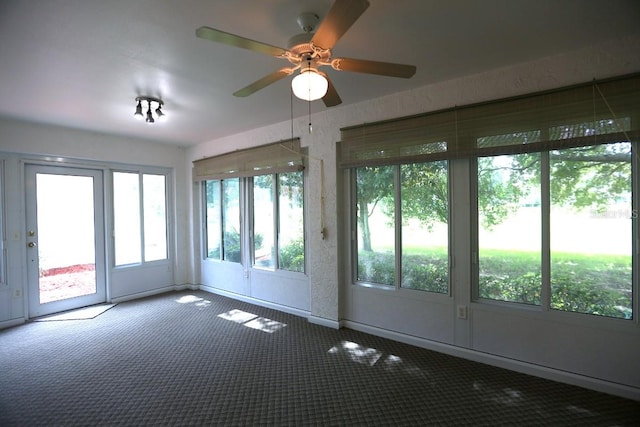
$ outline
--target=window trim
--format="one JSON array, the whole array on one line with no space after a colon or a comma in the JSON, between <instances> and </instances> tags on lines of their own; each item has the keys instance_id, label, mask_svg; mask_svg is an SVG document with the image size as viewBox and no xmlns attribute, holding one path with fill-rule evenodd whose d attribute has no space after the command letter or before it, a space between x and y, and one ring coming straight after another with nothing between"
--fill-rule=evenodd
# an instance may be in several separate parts
<instances>
[{"instance_id":1,"label":"window trim","mask_svg":"<svg viewBox=\"0 0 640 427\"><path fill-rule=\"evenodd\" d=\"M173 221L170 206L172 188L171 184L172 170L161 168L115 168L110 170L111 193L112 229L112 268L118 270L167 263L171 262L172 257L171 252L172 243L171 232ZM140 261L131 263L121 264L116 264L116 260L115 205L114 200L115 192L114 173L129 173L138 175L138 197L140 221ZM166 258L148 261L145 260L144 215L144 190L143 179L144 175L159 175L164 176L165 186L164 196L165 200L165 226Z\"/></svg>"},{"instance_id":2,"label":"window trim","mask_svg":"<svg viewBox=\"0 0 640 427\"><path fill-rule=\"evenodd\" d=\"M367 288L399 293L405 293L409 295L426 295L428 299L445 297L449 299L453 297L453 283L452 270L453 266L451 221L453 212L448 208L447 229L447 292L438 292L411 288L402 286L402 280L403 276L402 269L403 247L402 242L402 176L401 167L405 164L424 164L442 161L446 161L447 173L447 205L451 206L452 196L451 161L442 159L422 162L399 163L386 165L393 167L394 219L394 285L358 279L358 259L359 249L357 233L358 227L357 217L358 213L357 204L358 195L357 180L357 171L359 167L349 168L349 174L351 199L350 204L351 208L350 221L352 233L351 244L351 284Z\"/></svg>"},{"instance_id":3,"label":"window trim","mask_svg":"<svg viewBox=\"0 0 640 427\"><path fill-rule=\"evenodd\" d=\"M551 189L550 150L540 152L540 158L541 232L540 240L541 246L541 298L540 305L525 304L515 301L500 300L480 297L479 274L479 219L478 196L478 169L477 158L473 158L470 167L473 180L471 191L472 197L471 205L472 209L471 238L472 251L471 302L482 305L509 307L518 310L540 312L561 318L570 318L574 316L581 318L595 318L595 322L602 321L607 322L640 323L639 304L640 285L638 281L638 272L636 267L640 256L640 239L638 235L638 209L640 197L637 192L640 187L638 166L640 166L640 141L623 141L631 145L631 201L632 215L635 213L635 218L632 216L631 286L632 295L631 299L632 319L565 310L552 308L551 263ZM599 145L588 144L584 147ZM546 128L541 131L546 132ZM499 156L504 154L495 154Z\"/></svg>"}]
</instances>

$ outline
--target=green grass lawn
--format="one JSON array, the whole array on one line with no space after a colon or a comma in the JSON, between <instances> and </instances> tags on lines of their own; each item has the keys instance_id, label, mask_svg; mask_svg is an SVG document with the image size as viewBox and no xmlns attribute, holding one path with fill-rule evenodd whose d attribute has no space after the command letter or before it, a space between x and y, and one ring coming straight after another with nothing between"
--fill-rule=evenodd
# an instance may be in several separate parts
<instances>
[{"instance_id":1,"label":"green grass lawn","mask_svg":"<svg viewBox=\"0 0 640 427\"><path fill-rule=\"evenodd\" d=\"M551 258L551 308L561 310L615 317L630 318L632 303L632 269L630 256L568 253L554 252ZM536 305L541 305L542 276L541 271L541 255L537 252L488 249L482 249L479 259L479 291L482 298ZM403 253L402 287L442 293L448 292L448 253L445 247L424 248L420 247L405 247ZM391 252L361 252L359 262L359 279L387 285L395 286L394 258Z\"/></svg>"}]
</instances>

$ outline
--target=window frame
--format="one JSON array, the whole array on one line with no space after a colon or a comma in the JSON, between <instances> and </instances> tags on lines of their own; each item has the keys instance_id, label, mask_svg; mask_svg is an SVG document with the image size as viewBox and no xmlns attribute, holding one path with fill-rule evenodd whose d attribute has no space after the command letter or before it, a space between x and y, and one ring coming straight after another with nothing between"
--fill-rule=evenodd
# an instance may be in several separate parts
<instances>
[{"instance_id":1,"label":"window frame","mask_svg":"<svg viewBox=\"0 0 640 427\"><path fill-rule=\"evenodd\" d=\"M307 268L307 264L306 223L306 198L305 185L306 181L304 171L289 171L278 173L259 175L254 176L247 180L247 184L249 191L249 199L250 203L249 210L250 215L249 228L249 235L251 267L258 270L275 272L276 271L283 271L294 273L306 274ZM299 173L302 181L302 199L303 253L304 259L302 271L289 270L281 267L281 239L280 235L281 213L280 199L281 195L281 175L290 173ZM273 266L261 266L256 264L255 251L255 216L256 212L255 205L255 178L259 176L267 176L271 176L271 189L273 198L271 206L273 218L272 222L273 238Z\"/></svg>"},{"instance_id":2,"label":"window frame","mask_svg":"<svg viewBox=\"0 0 640 427\"><path fill-rule=\"evenodd\" d=\"M126 269L166 263L170 262L172 258L171 249L172 245L171 232L173 222L171 213L170 204L171 196L172 192L171 183L172 172L167 169L145 168L119 168L110 170L111 191L112 227L112 268L117 269ZM140 249L140 261L123 264L116 264L116 252L117 248L116 241L115 194L116 191L114 179L116 173L131 174L136 174L138 177L138 195L140 227L139 233ZM145 256L146 251L145 244L145 224L144 201L144 175L149 175L164 176L165 232L165 258L146 261Z\"/></svg>"},{"instance_id":3,"label":"window frame","mask_svg":"<svg viewBox=\"0 0 640 427\"><path fill-rule=\"evenodd\" d=\"M202 216L203 220L202 235L202 259L206 261L219 262L231 262L238 263L248 268L269 272L286 272L296 274L306 274L308 258L307 253L306 224L306 178L303 169L250 176L238 177L239 186L240 234L240 262L224 260L224 231L223 190L222 183L224 179L202 180ZM296 271L280 268L280 208L279 204L280 190L280 175L286 173L300 173L302 181L302 213L304 256L303 271ZM272 224L274 235L274 246L273 267L257 265L255 257L255 222L254 179L258 176L272 176L271 188L273 192L273 199L272 203L273 219ZM221 255L219 259L208 256L207 188L208 182L214 182L220 186L220 205L216 208L220 221Z\"/></svg>"},{"instance_id":4,"label":"window frame","mask_svg":"<svg viewBox=\"0 0 640 427\"><path fill-rule=\"evenodd\" d=\"M390 291L437 298L445 296L450 299L453 295L452 260L452 232L451 228L452 212L450 208L452 199L451 161L444 159L388 164L383 166L393 167L393 183L394 211L393 216L394 224L393 228L394 238L394 284L385 284L359 279L359 247L357 235L358 225L358 211L357 206L358 198L357 177L358 169L376 165L362 165L350 168L350 181L351 207L350 212L352 236L351 255L351 283L354 285L386 291ZM447 292L438 292L429 290L417 289L403 286L403 253L402 184L402 166L409 164L425 164L446 161L447 179L447 203L448 207L447 216Z\"/></svg>"},{"instance_id":5,"label":"window frame","mask_svg":"<svg viewBox=\"0 0 640 427\"><path fill-rule=\"evenodd\" d=\"M5 162L3 158L0 158L0 286L8 284L6 275L7 275L6 267L7 263L7 255L5 246L5 235L6 233L4 217L5 209L5 198L4 175Z\"/></svg>"},{"instance_id":6,"label":"window frame","mask_svg":"<svg viewBox=\"0 0 640 427\"><path fill-rule=\"evenodd\" d=\"M239 261L232 261L226 258L225 242L224 233L225 235L224 195L224 182L230 179L214 179L202 181L203 213L203 239L202 237L203 246L202 251L204 260L215 262L224 262L244 265L245 255L244 257L245 247L244 235L245 236L243 220L244 198L244 178L238 177L238 204L239 216L238 220L239 224L238 235L239 233L240 257ZM219 258L209 257L208 232L207 184L209 182L214 183L218 187L219 195L219 204L215 209L218 219L219 228L217 232L220 241L219 254Z\"/></svg>"},{"instance_id":7,"label":"window frame","mask_svg":"<svg viewBox=\"0 0 640 427\"><path fill-rule=\"evenodd\" d=\"M540 188L541 208L540 212L541 230L540 242L541 246L540 270L541 274L540 288L541 300L539 305L520 303L522 302L484 298L480 296L480 286L479 273L480 269L479 254L479 218L478 195L479 190L478 171L478 156L471 159L470 166L470 174L472 178L471 190L472 226L471 230L472 248L472 273L471 300L476 303L509 307L520 310L530 310L549 313L553 316L586 316L606 321L621 322L638 322L639 315L638 310L638 274L637 270L640 242L638 238L638 209L640 197L637 192L639 187L638 180L640 174L639 168L640 141L628 138L632 141L618 141L629 143L631 148L631 159L630 163L631 173L631 205L632 217L631 256L631 307L632 311L631 318L617 317L584 312L559 309L552 306L551 261L552 261L551 238L552 217L551 212L551 153L554 149L539 151L540 157ZM611 144L610 142L604 142L600 144L589 144L576 147L561 147L556 150L567 150L572 148L595 147ZM540 129L541 134L549 131L547 129ZM487 157L496 157L504 154L500 153Z\"/></svg>"}]
</instances>

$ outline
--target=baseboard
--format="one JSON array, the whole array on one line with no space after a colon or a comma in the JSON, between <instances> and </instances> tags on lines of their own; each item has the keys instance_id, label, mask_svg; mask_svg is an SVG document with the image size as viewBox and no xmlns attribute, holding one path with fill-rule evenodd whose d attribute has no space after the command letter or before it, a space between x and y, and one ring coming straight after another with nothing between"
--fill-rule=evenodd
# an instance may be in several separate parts
<instances>
[{"instance_id":1,"label":"baseboard","mask_svg":"<svg viewBox=\"0 0 640 427\"><path fill-rule=\"evenodd\" d=\"M630 386L547 367L465 348L400 333L342 319L340 326L356 330L407 344L474 361L550 380L577 386L596 391L634 400L640 401L640 388Z\"/></svg>"},{"instance_id":2,"label":"baseboard","mask_svg":"<svg viewBox=\"0 0 640 427\"><path fill-rule=\"evenodd\" d=\"M147 291L135 293L117 297L112 297L110 300L111 303L118 303L133 300L169 292L191 289L189 290L196 290L199 288L197 286L186 284L183 285L176 285L168 286Z\"/></svg>"},{"instance_id":3,"label":"baseboard","mask_svg":"<svg viewBox=\"0 0 640 427\"><path fill-rule=\"evenodd\" d=\"M180 285L175 285L173 286L173 290L177 291L192 290L198 290L201 288L197 285L191 284L184 284Z\"/></svg>"},{"instance_id":4,"label":"baseboard","mask_svg":"<svg viewBox=\"0 0 640 427\"><path fill-rule=\"evenodd\" d=\"M18 319L13 319L0 322L0 329L4 329L24 324L27 321L23 318L16 318Z\"/></svg>"},{"instance_id":5,"label":"baseboard","mask_svg":"<svg viewBox=\"0 0 640 427\"><path fill-rule=\"evenodd\" d=\"M206 292L227 297L260 306L295 315L301 317L308 318L310 314L309 312L292 307L278 304L267 301L254 298L244 295L235 293L204 285L200 285L199 289Z\"/></svg>"},{"instance_id":6,"label":"baseboard","mask_svg":"<svg viewBox=\"0 0 640 427\"><path fill-rule=\"evenodd\" d=\"M341 325L340 326L340 322L324 318L311 315L307 318L310 323L311 323L330 328L335 329L340 329Z\"/></svg>"}]
</instances>

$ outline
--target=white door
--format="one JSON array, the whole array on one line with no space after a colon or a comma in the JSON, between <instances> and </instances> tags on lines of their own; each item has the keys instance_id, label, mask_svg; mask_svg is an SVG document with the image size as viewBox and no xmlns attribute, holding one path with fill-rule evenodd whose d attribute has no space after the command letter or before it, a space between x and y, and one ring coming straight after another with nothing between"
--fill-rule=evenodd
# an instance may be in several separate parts
<instances>
[{"instance_id":1,"label":"white door","mask_svg":"<svg viewBox=\"0 0 640 427\"><path fill-rule=\"evenodd\" d=\"M98 170L36 165L27 165L25 181L26 193L26 235L28 263L28 288L29 318L105 302L106 298L105 270L103 172Z\"/></svg>"}]
</instances>

